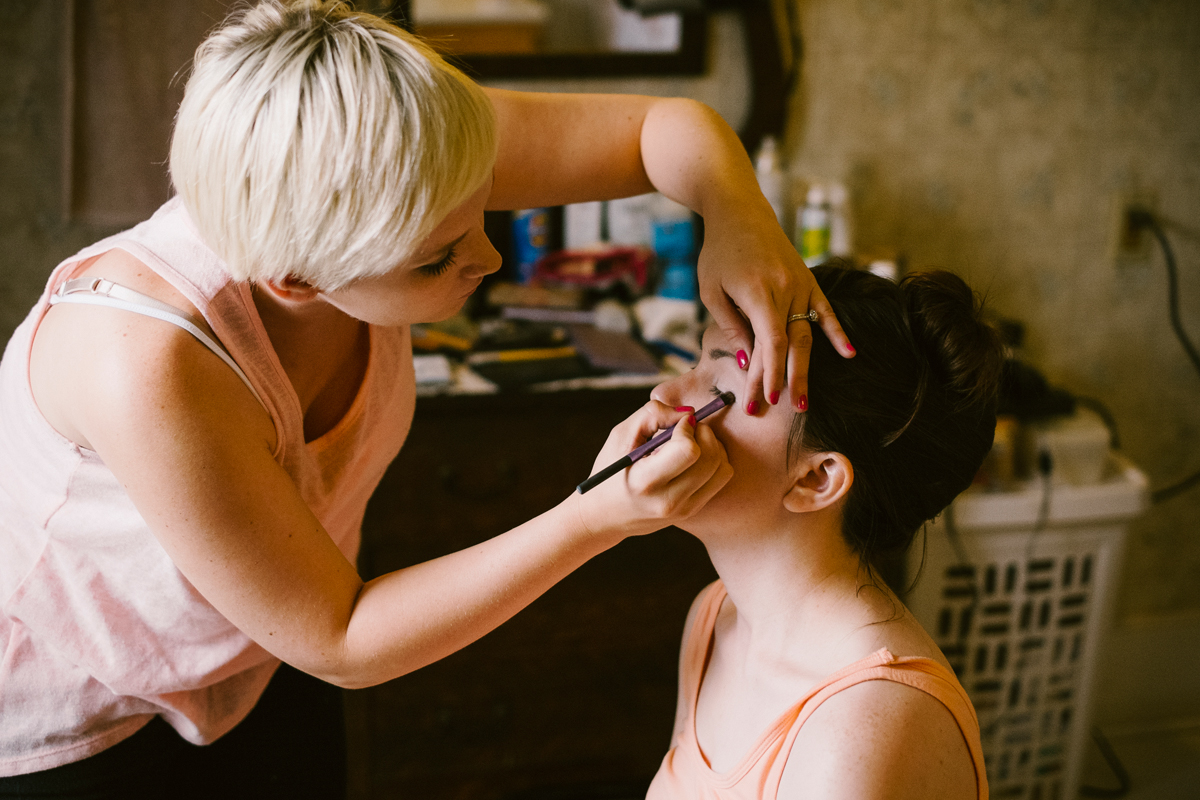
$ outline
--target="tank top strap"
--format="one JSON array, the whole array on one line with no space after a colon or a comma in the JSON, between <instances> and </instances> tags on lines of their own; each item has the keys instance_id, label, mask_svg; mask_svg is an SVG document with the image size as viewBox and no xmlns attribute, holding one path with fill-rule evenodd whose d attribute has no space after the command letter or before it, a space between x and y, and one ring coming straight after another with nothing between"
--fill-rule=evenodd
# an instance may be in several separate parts
<instances>
[{"instance_id":1,"label":"tank top strap","mask_svg":"<svg viewBox=\"0 0 1200 800\"><path fill-rule=\"evenodd\" d=\"M897 657L884 647L871 655L830 676L824 685L811 694L802 704L783 741L780 750L779 769L774 777L776 790L785 763L800 730L809 717L827 700L845 689L872 680L885 680L903 684L924 692L940 702L953 716L971 756L976 775L977 795L981 800L987 800L988 794L984 760L980 738L978 718L968 696L955 676L937 661L927 657Z\"/></svg>"},{"instance_id":2,"label":"tank top strap","mask_svg":"<svg viewBox=\"0 0 1200 800\"><path fill-rule=\"evenodd\" d=\"M703 590L698 603L696 615L691 627L686 633L681 680L686 688L686 700L690 715L694 713L700 685L706 668L716 620L727 593L722 582L718 579Z\"/></svg>"},{"instance_id":3,"label":"tank top strap","mask_svg":"<svg viewBox=\"0 0 1200 800\"><path fill-rule=\"evenodd\" d=\"M83 304L112 307L164 321L186 330L230 367L263 407L267 407L245 373L220 344L202 330L198 319L175 307L106 279L93 276L64 281L50 296L49 303L53 305L64 303Z\"/></svg>"}]
</instances>

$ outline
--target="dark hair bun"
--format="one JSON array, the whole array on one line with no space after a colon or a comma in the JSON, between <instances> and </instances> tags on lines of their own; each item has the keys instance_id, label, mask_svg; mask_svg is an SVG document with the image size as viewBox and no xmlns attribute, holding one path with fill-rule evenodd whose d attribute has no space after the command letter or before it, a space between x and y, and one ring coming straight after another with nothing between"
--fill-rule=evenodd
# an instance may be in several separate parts
<instances>
[{"instance_id":1,"label":"dark hair bun","mask_svg":"<svg viewBox=\"0 0 1200 800\"><path fill-rule=\"evenodd\" d=\"M945 271L927 271L906 275L900 282L911 332L917 345L928 359L936 380L961 398L962 405L971 405L990 401L998 392L1003 361L1002 348L998 333L981 318L982 302L971 288L955 274Z\"/></svg>"},{"instance_id":2,"label":"dark hair bun","mask_svg":"<svg viewBox=\"0 0 1200 800\"><path fill-rule=\"evenodd\" d=\"M841 358L815 325L810 363L810 411L796 416L788 446L789 459L799 450L842 452L854 466L855 478L843 509L842 531L850 545L869 563L875 556L906 547L922 524L938 514L971 483L992 444L995 426L995 401L1003 360L998 334L981 319L981 301L962 279L945 271L911 273L898 284L833 260L811 270L858 354L852 359Z\"/></svg>"}]
</instances>

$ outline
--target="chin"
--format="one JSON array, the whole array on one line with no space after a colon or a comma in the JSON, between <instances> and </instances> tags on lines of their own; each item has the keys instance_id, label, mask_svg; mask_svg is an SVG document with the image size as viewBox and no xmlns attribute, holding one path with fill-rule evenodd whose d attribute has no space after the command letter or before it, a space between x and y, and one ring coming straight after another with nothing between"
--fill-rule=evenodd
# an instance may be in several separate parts
<instances>
[{"instance_id":1,"label":"chin","mask_svg":"<svg viewBox=\"0 0 1200 800\"><path fill-rule=\"evenodd\" d=\"M421 322L428 323L435 323L444 321L450 319L460 312L465 305L465 298L453 307L435 314L431 314L429 318L421 320Z\"/></svg>"},{"instance_id":2,"label":"chin","mask_svg":"<svg viewBox=\"0 0 1200 800\"><path fill-rule=\"evenodd\" d=\"M461 298L453 303L437 308L413 312L409 317L402 320L395 320L389 324L396 325L431 324L445 321L459 313L465 305L466 298Z\"/></svg>"}]
</instances>

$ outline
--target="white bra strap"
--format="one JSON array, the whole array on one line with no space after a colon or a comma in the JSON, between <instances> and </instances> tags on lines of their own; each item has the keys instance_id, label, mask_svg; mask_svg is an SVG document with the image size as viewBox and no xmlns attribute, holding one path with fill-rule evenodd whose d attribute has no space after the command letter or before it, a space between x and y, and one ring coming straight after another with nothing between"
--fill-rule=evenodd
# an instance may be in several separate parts
<instances>
[{"instance_id":1,"label":"white bra strap","mask_svg":"<svg viewBox=\"0 0 1200 800\"><path fill-rule=\"evenodd\" d=\"M111 307L154 318L173 324L189 332L227 364L244 383L261 405L266 405L244 372L222 347L199 327L199 320L177 308L103 278L86 277L66 281L50 296L49 304L67 303L86 304Z\"/></svg>"}]
</instances>

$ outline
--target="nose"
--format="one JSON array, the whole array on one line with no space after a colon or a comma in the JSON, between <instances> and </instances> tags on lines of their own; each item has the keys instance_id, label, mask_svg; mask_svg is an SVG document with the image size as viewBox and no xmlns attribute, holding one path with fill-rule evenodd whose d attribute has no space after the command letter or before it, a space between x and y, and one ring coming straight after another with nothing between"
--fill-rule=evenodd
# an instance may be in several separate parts
<instances>
[{"instance_id":1,"label":"nose","mask_svg":"<svg viewBox=\"0 0 1200 800\"><path fill-rule=\"evenodd\" d=\"M485 234L481 224L468 238L470 247L463 272L463 276L474 279L493 273L500 269L502 262L502 257Z\"/></svg>"},{"instance_id":2,"label":"nose","mask_svg":"<svg viewBox=\"0 0 1200 800\"><path fill-rule=\"evenodd\" d=\"M651 393L651 399L669 406L674 407L684 404L681 400L683 393L681 387L682 376L664 382L654 387Z\"/></svg>"}]
</instances>

